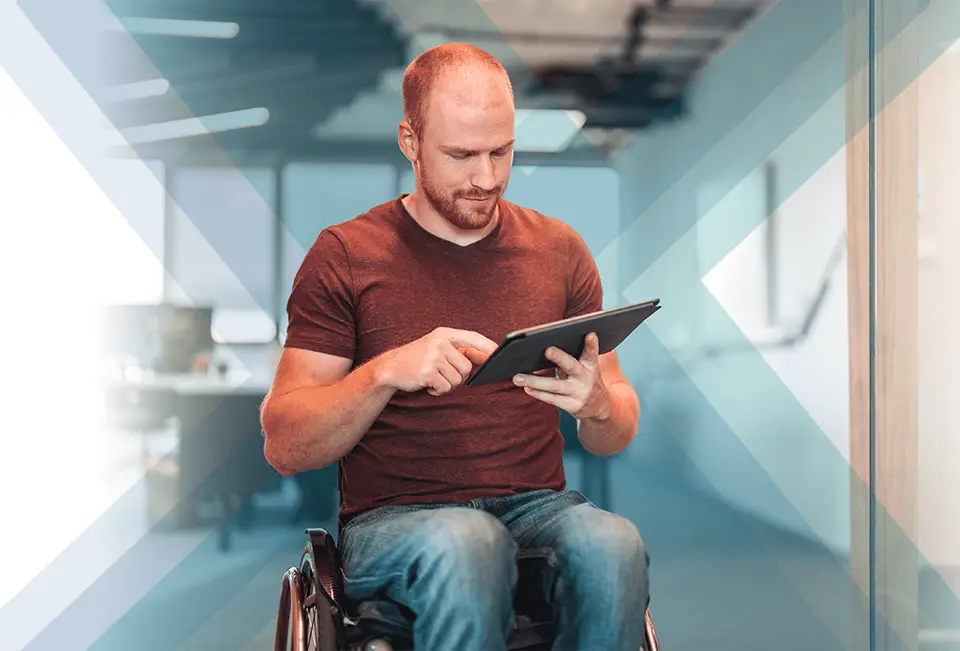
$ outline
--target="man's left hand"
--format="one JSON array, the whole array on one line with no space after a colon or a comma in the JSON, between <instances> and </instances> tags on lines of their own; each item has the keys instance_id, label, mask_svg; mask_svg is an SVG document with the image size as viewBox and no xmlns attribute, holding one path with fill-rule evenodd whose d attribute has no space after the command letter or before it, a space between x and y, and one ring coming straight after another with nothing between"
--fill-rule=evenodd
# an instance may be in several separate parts
<instances>
[{"instance_id":1,"label":"man's left hand","mask_svg":"<svg viewBox=\"0 0 960 651\"><path fill-rule=\"evenodd\" d=\"M556 365L559 371L559 377L546 377L530 374L520 374L514 377L514 384L523 388L528 395L564 410L578 420L593 418L604 420L610 417L611 408L609 395L601 374L599 358L599 343L596 333L590 333L586 338L583 352L578 359L556 348L550 348L545 352L547 359Z\"/></svg>"}]
</instances>

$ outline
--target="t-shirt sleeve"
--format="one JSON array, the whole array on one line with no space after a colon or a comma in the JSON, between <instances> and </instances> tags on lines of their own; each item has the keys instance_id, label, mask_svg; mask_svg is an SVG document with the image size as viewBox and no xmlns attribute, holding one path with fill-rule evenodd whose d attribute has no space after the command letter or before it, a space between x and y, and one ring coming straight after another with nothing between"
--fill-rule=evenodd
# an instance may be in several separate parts
<instances>
[{"instance_id":1,"label":"t-shirt sleeve","mask_svg":"<svg viewBox=\"0 0 960 651\"><path fill-rule=\"evenodd\" d=\"M568 272L568 281L569 285L567 307L564 319L600 311L603 305L603 291L598 268L590 251L583 239L573 228L568 227L567 232L569 261Z\"/></svg>"},{"instance_id":2,"label":"t-shirt sleeve","mask_svg":"<svg viewBox=\"0 0 960 651\"><path fill-rule=\"evenodd\" d=\"M320 234L307 253L295 277L287 305L288 327L284 347L304 349L354 359L356 352L356 337L354 299L351 270L346 250L338 237L325 228Z\"/></svg>"}]
</instances>

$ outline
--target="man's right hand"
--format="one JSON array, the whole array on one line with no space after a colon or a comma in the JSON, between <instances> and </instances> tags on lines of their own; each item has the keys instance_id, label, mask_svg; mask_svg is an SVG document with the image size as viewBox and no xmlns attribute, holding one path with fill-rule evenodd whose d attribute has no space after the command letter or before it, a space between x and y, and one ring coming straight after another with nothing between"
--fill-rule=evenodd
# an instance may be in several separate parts
<instances>
[{"instance_id":1,"label":"man's right hand","mask_svg":"<svg viewBox=\"0 0 960 651\"><path fill-rule=\"evenodd\" d=\"M413 392L426 389L430 395L438 396L448 393L463 383L469 376L475 365L479 365L496 350L498 344L476 332L441 327L413 342L383 354L377 362L380 366L380 376L384 383L400 391Z\"/></svg>"}]
</instances>

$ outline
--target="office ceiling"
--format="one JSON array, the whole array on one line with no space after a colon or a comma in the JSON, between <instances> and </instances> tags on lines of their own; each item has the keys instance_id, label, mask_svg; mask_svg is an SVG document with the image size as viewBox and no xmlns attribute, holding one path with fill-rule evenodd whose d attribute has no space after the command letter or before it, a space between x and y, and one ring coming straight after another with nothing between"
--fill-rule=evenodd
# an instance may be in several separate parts
<instances>
[{"instance_id":1,"label":"office ceiling","mask_svg":"<svg viewBox=\"0 0 960 651\"><path fill-rule=\"evenodd\" d=\"M169 158L200 157L225 150L231 154L296 156L370 153L395 148L396 123L401 119L400 82L405 64L426 48L445 41L467 41L488 49L508 66L520 109L560 108L583 113L590 146L615 143L617 134L684 117L684 92L696 74L774 0L564 0L155 0L108 0L107 4L126 30L108 29L103 36L108 85L101 100L109 119L132 140L139 156ZM225 129L212 135L197 135L187 120L197 117L207 130ZM153 82L145 97L120 97L143 82ZM185 26L196 31L212 27L219 33L190 36L177 35ZM151 125L169 122L165 135ZM168 24L154 19L204 22ZM253 116L241 112L260 108Z\"/></svg>"}]
</instances>

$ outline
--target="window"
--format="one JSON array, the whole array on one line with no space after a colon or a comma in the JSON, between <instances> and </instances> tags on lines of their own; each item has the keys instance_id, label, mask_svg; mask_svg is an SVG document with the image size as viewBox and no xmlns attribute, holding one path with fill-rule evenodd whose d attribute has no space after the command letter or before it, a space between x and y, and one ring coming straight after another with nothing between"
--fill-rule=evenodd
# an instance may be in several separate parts
<instances>
[{"instance_id":1,"label":"window","mask_svg":"<svg viewBox=\"0 0 960 651\"><path fill-rule=\"evenodd\" d=\"M391 165L357 164L294 163L285 167L283 172L282 209L282 273L281 284L284 297L288 296L295 276L306 253L324 228L350 220L377 205L397 196L396 169ZM285 335L287 319L286 310L280 309L281 341Z\"/></svg>"},{"instance_id":2,"label":"window","mask_svg":"<svg viewBox=\"0 0 960 651\"><path fill-rule=\"evenodd\" d=\"M534 166L514 166L505 196L507 200L558 219L573 227L585 241L596 258L614 242L619 232L620 222L620 189L619 176L616 171L606 167Z\"/></svg>"},{"instance_id":3,"label":"window","mask_svg":"<svg viewBox=\"0 0 960 651\"><path fill-rule=\"evenodd\" d=\"M274 287L275 265L275 173L271 168L242 169L224 168L181 168L171 172L170 192L174 203L171 213L167 300L176 303L214 307L213 328L215 339L221 343L247 343L268 342L275 338L275 306Z\"/></svg>"}]
</instances>

